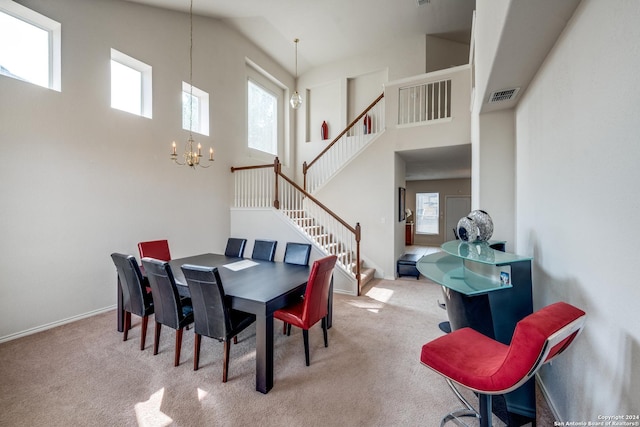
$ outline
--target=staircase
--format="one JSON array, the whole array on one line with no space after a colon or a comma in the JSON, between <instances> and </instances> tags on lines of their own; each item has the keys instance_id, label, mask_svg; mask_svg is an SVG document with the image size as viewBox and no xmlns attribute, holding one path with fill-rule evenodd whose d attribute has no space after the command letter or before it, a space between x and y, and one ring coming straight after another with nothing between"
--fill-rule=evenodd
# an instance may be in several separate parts
<instances>
[{"instance_id":1,"label":"staircase","mask_svg":"<svg viewBox=\"0 0 640 427\"><path fill-rule=\"evenodd\" d=\"M299 229L312 241L327 254L332 254L338 257L337 265L349 272L359 282L359 292L368 282L374 278L375 273L375 269L366 267L363 260L360 260L360 264L359 272L357 268L358 258L357 254L341 241L336 235L332 233L314 217L307 211L303 209L297 210L281 210L292 222ZM359 224L357 228L359 233Z\"/></svg>"},{"instance_id":2,"label":"staircase","mask_svg":"<svg viewBox=\"0 0 640 427\"><path fill-rule=\"evenodd\" d=\"M357 295L360 295L362 287L374 277L375 269L365 267L360 254L360 238L361 234L359 222L354 228L319 201L305 188L300 187L292 180L282 173L280 161L276 158L273 165L262 165L243 167L232 167L231 172L235 174L235 188L234 207L251 207L256 208L273 207L278 210L323 253L337 255L337 265L357 282ZM382 94L370 105L315 158L309 164L303 163L304 185L315 191L340 170L355 156L378 136L384 129L384 106Z\"/></svg>"}]
</instances>

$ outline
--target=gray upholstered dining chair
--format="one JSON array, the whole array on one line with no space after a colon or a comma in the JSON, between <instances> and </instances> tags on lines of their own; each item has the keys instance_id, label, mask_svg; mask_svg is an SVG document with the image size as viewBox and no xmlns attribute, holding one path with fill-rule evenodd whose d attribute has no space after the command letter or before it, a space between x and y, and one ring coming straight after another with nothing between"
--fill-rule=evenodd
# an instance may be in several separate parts
<instances>
[{"instance_id":1,"label":"gray upholstered dining chair","mask_svg":"<svg viewBox=\"0 0 640 427\"><path fill-rule=\"evenodd\" d=\"M242 258L244 253L245 246L247 241L246 239L234 238L229 238L226 245L225 254L226 256L233 257Z\"/></svg>"},{"instance_id":2,"label":"gray upholstered dining chair","mask_svg":"<svg viewBox=\"0 0 640 427\"><path fill-rule=\"evenodd\" d=\"M198 370L199 363L201 336L208 336L224 343L223 370L222 383L227 382L231 337L237 344L237 335L257 320L255 315L232 309L228 305L221 279L217 268L184 264L182 269L189 288L193 307L195 336L194 341L194 370Z\"/></svg>"},{"instance_id":3,"label":"gray upholstered dining chair","mask_svg":"<svg viewBox=\"0 0 640 427\"><path fill-rule=\"evenodd\" d=\"M117 253L112 253L111 257L116 267L122 290L122 295L124 314L124 326L123 341L126 341L128 337L128 331L131 327L131 313L142 317L141 337L140 350L144 350L145 346L147 328L149 315L154 313L154 306L151 294L147 289L146 282L141 273L140 269L134 256Z\"/></svg>"},{"instance_id":4,"label":"gray upholstered dining chair","mask_svg":"<svg viewBox=\"0 0 640 427\"><path fill-rule=\"evenodd\" d=\"M193 310L189 299L183 300L179 296L173 274L168 262L150 258L142 258L142 264L151 286L154 300L155 314L154 356L158 353L159 340L162 324L176 330L174 366L178 366L179 364L182 341L183 331L185 327L194 322Z\"/></svg>"},{"instance_id":5,"label":"gray upholstered dining chair","mask_svg":"<svg viewBox=\"0 0 640 427\"><path fill-rule=\"evenodd\" d=\"M284 262L290 264L304 265L308 265L310 256L311 248L311 244L302 243L298 243L288 242L285 249Z\"/></svg>"},{"instance_id":6,"label":"gray upholstered dining chair","mask_svg":"<svg viewBox=\"0 0 640 427\"><path fill-rule=\"evenodd\" d=\"M256 239L254 245L252 253L252 259L257 260L264 260L272 262L274 261L275 254L277 243L277 241L273 240L262 240Z\"/></svg>"}]
</instances>

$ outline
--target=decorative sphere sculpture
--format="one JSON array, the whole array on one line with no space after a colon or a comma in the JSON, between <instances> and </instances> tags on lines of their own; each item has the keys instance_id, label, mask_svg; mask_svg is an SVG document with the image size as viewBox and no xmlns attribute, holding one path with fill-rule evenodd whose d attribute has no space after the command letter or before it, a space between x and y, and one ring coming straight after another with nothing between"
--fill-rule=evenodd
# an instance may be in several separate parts
<instances>
[{"instance_id":1,"label":"decorative sphere sculpture","mask_svg":"<svg viewBox=\"0 0 640 427\"><path fill-rule=\"evenodd\" d=\"M469 217L464 217L459 220L457 227L457 233L460 240L472 243L477 241L479 237L480 231L477 225L473 219Z\"/></svg>"},{"instance_id":2,"label":"decorative sphere sculpture","mask_svg":"<svg viewBox=\"0 0 640 427\"><path fill-rule=\"evenodd\" d=\"M488 241L491 237L493 233L494 228L492 220L488 213L482 210L474 210L468 214L468 218L471 218L475 223L479 230L479 234L478 241Z\"/></svg>"}]
</instances>

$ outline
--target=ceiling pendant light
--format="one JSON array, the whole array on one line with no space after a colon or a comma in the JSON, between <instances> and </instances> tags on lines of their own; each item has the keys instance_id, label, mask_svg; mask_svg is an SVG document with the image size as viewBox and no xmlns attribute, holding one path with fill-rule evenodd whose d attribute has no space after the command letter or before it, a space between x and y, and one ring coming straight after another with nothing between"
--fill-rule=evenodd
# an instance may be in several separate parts
<instances>
[{"instance_id":1,"label":"ceiling pendant light","mask_svg":"<svg viewBox=\"0 0 640 427\"><path fill-rule=\"evenodd\" d=\"M200 163L201 153L201 144L197 144L197 148L194 147L195 142L193 138L193 87L192 83L193 65L193 0L190 0L190 40L189 63L190 70L189 79L190 94L189 95L189 137L186 143L183 155L184 161L180 162L178 159L177 147L175 141L172 144L171 160L181 166L186 165L194 169L197 167L208 168L212 164L206 165L206 166ZM209 148L209 162L214 162L214 153L213 148Z\"/></svg>"},{"instance_id":2,"label":"ceiling pendant light","mask_svg":"<svg viewBox=\"0 0 640 427\"><path fill-rule=\"evenodd\" d=\"M292 95L290 99L290 104L293 109L298 109L303 104L303 100L299 93L297 88ZM297 87L297 82L298 72L297 68L298 60L298 50L297 50L299 39L295 37L294 41L295 45L295 75L296 85Z\"/></svg>"}]
</instances>

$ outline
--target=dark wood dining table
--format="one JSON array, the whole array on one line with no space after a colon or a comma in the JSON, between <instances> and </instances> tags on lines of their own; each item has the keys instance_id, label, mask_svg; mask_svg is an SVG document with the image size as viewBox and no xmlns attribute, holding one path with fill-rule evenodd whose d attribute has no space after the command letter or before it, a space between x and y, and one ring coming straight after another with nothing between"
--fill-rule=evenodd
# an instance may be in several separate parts
<instances>
[{"instance_id":1,"label":"dark wood dining table","mask_svg":"<svg viewBox=\"0 0 640 427\"><path fill-rule=\"evenodd\" d=\"M169 261L179 292L183 296L189 296L187 284L181 269L181 265L188 264L217 267L227 296L229 297L232 308L251 313L256 314L256 390L266 394L273 386L274 368L273 364L274 324L273 312L297 300L304 293L311 267L284 263L229 257L217 254L202 254ZM122 300L120 284L118 287L118 330L122 332ZM235 271L224 265L232 266L241 261L252 261L257 264ZM329 302L329 313L328 324L331 325L332 296L331 288Z\"/></svg>"}]
</instances>

